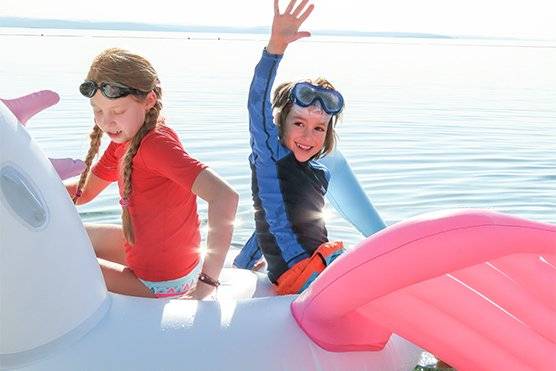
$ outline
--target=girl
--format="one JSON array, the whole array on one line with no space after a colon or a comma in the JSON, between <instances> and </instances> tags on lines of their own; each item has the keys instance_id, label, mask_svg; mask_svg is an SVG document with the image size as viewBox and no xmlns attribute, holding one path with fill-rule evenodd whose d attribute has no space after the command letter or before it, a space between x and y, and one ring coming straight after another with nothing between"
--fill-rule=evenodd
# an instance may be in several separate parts
<instances>
[{"instance_id":1,"label":"girl","mask_svg":"<svg viewBox=\"0 0 556 371\"><path fill-rule=\"evenodd\" d=\"M307 32L298 32L299 28L315 8L311 4L304 10L308 0L303 0L294 10L295 0L291 0L284 13L280 14L278 0L275 0L271 37L256 68L250 89L248 102L252 151L250 158L256 229L255 235L250 239L234 263L242 267L250 264L260 247L268 264L268 274L271 281L276 284L278 294L289 294L302 292L327 265L343 252L342 242L329 242L322 212L329 181L329 169L313 160L332 151L335 144L334 128L343 108L343 98L330 82L323 79L284 83L276 88L271 106L270 93L279 63L289 43L311 35Z\"/></svg>"},{"instance_id":2,"label":"girl","mask_svg":"<svg viewBox=\"0 0 556 371\"><path fill-rule=\"evenodd\" d=\"M92 200L113 181L118 182L122 212L122 225L85 225L100 264L108 289L113 292L134 296L153 297L179 296L198 299L208 296L219 284L218 280L230 243L238 197L235 191L205 165L188 155L182 146L176 133L166 125L161 115L161 90L156 72L149 62L142 57L121 49L112 48L104 51L94 59L85 81L80 87L80 92L90 100L94 115L94 125L90 138L90 148L85 161L86 168L78 182L65 185L76 204L83 204ZM200 222L197 212L196 195L208 202L208 221L207 252L203 262L200 252ZM101 138L105 132L112 141L99 161L91 168L92 161L99 149Z\"/></svg>"}]
</instances>

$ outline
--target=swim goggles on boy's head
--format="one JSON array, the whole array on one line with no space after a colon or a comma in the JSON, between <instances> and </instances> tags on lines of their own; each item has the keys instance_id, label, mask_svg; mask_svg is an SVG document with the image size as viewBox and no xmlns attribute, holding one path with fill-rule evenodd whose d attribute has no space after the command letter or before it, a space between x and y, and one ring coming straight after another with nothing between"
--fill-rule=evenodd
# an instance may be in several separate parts
<instances>
[{"instance_id":1,"label":"swim goggles on boy's head","mask_svg":"<svg viewBox=\"0 0 556 371\"><path fill-rule=\"evenodd\" d=\"M292 102L302 107L308 107L312 105L317 101L319 102L325 112L332 115L339 113L342 109L344 105L344 101L342 96L338 91L317 86L307 82L300 82L295 84L291 92L290 99Z\"/></svg>"},{"instance_id":2,"label":"swim goggles on boy's head","mask_svg":"<svg viewBox=\"0 0 556 371\"><path fill-rule=\"evenodd\" d=\"M96 93L99 89L106 98L113 99L124 97L130 94L137 95L145 95L146 93L137 89L131 88L122 84L114 83L102 82L98 84L94 81L90 80L86 80L80 85L79 89L82 95L91 99Z\"/></svg>"}]
</instances>

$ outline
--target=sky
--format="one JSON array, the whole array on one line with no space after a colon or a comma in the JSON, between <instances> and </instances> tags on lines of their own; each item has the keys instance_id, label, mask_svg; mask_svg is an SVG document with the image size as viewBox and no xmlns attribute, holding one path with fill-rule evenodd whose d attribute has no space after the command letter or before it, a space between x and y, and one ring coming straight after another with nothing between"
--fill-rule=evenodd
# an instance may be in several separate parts
<instances>
[{"instance_id":1,"label":"sky","mask_svg":"<svg viewBox=\"0 0 556 371\"><path fill-rule=\"evenodd\" d=\"M534 38L556 40L556 1L552 0L336 0L313 0L315 9L303 28L309 31L322 30L349 30L379 32L418 32L460 36L512 37L523 38ZM234 2L229 0L161 0L155 1L123 0L50 0L0 0L0 16L67 19L74 20L118 21L188 25L231 26L251 27L260 26L269 26L272 20L273 0L243 0ZM281 0L281 8L286 8L287 0Z\"/></svg>"}]
</instances>

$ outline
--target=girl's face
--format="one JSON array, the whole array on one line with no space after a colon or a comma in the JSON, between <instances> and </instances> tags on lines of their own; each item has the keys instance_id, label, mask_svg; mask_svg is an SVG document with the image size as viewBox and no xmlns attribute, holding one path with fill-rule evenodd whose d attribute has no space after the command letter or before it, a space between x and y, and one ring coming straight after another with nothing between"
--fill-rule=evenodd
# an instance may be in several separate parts
<instances>
[{"instance_id":1,"label":"girl's face","mask_svg":"<svg viewBox=\"0 0 556 371\"><path fill-rule=\"evenodd\" d=\"M321 151L324 144L328 127L328 123L331 117L319 108L313 106L302 108L294 104L287 116L284 124L282 141L285 146L292 151L296 159L300 162L306 162Z\"/></svg>"},{"instance_id":2,"label":"girl's face","mask_svg":"<svg viewBox=\"0 0 556 371\"><path fill-rule=\"evenodd\" d=\"M110 138L113 142L120 143L126 142L133 138L143 124L145 119L145 115L148 110L153 107L156 100L156 96L154 92L150 92L144 100L142 101L131 95L115 99L110 99L103 96L99 90L90 100L94 115L94 121Z\"/></svg>"}]
</instances>

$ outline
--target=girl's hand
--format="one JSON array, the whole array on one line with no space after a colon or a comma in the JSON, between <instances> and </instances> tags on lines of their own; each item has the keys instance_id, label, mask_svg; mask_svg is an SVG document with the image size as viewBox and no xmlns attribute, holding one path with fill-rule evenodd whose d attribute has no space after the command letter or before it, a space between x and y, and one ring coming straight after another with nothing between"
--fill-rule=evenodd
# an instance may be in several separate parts
<instances>
[{"instance_id":1,"label":"girl's hand","mask_svg":"<svg viewBox=\"0 0 556 371\"><path fill-rule=\"evenodd\" d=\"M179 299L188 300L201 300L211 295L215 290L213 286L206 284L200 281L198 281L194 289L179 298Z\"/></svg>"},{"instance_id":2,"label":"girl's hand","mask_svg":"<svg viewBox=\"0 0 556 371\"><path fill-rule=\"evenodd\" d=\"M290 0L290 2L283 14L280 14L279 5L279 0L274 0L274 15L271 36L267 47L267 51L272 54L283 54L289 43L293 42L301 38L310 36L310 33L305 31L299 31L300 26L309 17L315 6L311 4L303 11L309 0L302 0L300 4L296 7L295 6L296 0Z\"/></svg>"}]
</instances>

